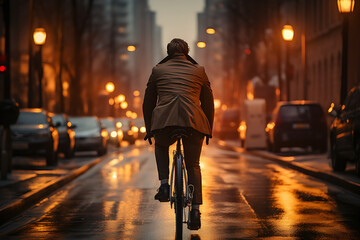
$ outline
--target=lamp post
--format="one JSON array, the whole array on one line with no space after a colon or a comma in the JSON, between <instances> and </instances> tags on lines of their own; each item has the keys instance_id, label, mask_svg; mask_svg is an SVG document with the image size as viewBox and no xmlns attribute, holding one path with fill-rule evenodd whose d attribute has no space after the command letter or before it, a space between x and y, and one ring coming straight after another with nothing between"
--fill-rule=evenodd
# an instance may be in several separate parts
<instances>
[{"instance_id":1,"label":"lamp post","mask_svg":"<svg viewBox=\"0 0 360 240\"><path fill-rule=\"evenodd\" d=\"M38 66L39 86L39 90L38 88L39 94L39 106L41 109L42 105L42 81L43 75L42 56L42 46L45 44L46 40L46 32L44 28L36 28L33 34L34 43L38 46L39 46L39 50L36 54L36 58Z\"/></svg>"},{"instance_id":2,"label":"lamp post","mask_svg":"<svg viewBox=\"0 0 360 240\"><path fill-rule=\"evenodd\" d=\"M285 49L285 73L286 91L287 99L289 102L290 98L290 86L289 71L290 67L289 56L289 47L290 43L293 39L294 35L294 30L292 26L290 25L284 25L282 31L282 36L286 44ZM281 79L278 80L281 81Z\"/></svg>"},{"instance_id":3,"label":"lamp post","mask_svg":"<svg viewBox=\"0 0 360 240\"><path fill-rule=\"evenodd\" d=\"M115 86L113 82L108 82L105 86L106 91L109 93L109 104L111 109L111 113L110 113L112 117L116 117L114 116L115 114L115 99L113 98L113 94L115 90Z\"/></svg>"},{"instance_id":4,"label":"lamp post","mask_svg":"<svg viewBox=\"0 0 360 240\"><path fill-rule=\"evenodd\" d=\"M355 3L355 0L337 0L338 9L339 11L343 16L343 21L342 38L343 42L342 51L342 64L341 81L340 94L340 98L341 104L343 104L347 94L347 72L348 50L348 29L349 15L353 12Z\"/></svg>"}]
</instances>

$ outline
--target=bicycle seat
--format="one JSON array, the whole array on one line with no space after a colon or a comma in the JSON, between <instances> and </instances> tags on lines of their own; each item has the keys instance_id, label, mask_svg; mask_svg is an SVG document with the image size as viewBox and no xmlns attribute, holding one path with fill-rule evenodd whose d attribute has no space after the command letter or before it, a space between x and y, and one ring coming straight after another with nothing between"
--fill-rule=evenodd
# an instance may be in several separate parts
<instances>
[{"instance_id":1,"label":"bicycle seat","mask_svg":"<svg viewBox=\"0 0 360 240\"><path fill-rule=\"evenodd\" d=\"M176 129L170 132L171 139L172 138L179 138L188 137L190 135L188 131L185 129L178 128L180 129Z\"/></svg>"}]
</instances>

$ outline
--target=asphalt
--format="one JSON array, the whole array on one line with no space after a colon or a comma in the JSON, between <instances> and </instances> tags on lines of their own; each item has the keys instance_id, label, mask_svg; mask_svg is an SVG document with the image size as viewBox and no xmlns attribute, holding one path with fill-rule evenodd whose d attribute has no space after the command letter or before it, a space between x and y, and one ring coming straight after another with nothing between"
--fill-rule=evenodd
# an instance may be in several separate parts
<instances>
[{"instance_id":1,"label":"asphalt","mask_svg":"<svg viewBox=\"0 0 360 240\"><path fill-rule=\"evenodd\" d=\"M17 215L48 197L57 190L83 174L109 156L117 152L114 151L103 157L99 158L94 157L88 158L85 157L83 161L77 161L75 165L71 164L63 165L55 169L51 169L42 168L40 172L37 168L22 170L14 170L7 181L0 181L0 225L4 224ZM246 150L240 147L239 143L235 141L225 141L215 139L211 140L222 148L255 156L264 158L308 175L334 184L350 191L356 194L360 194L360 178L356 176L354 165L349 165L346 171L342 173L333 172L329 164L329 160L326 154L315 154L298 151L286 151L278 155L262 150ZM20 165L24 163L18 162Z\"/></svg>"},{"instance_id":2,"label":"asphalt","mask_svg":"<svg viewBox=\"0 0 360 240\"><path fill-rule=\"evenodd\" d=\"M360 177L357 176L355 170L355 165L351 163L347 163L347 169L343 172L335 172L332 170L328 152L324 154L314 153L300 149L292 148L294 149L282 149L281 153L276 154L263 150L245 149L240 147L240 143L237 141L224 141L216 139L216 143L222 147L229 150L264 158L305 174L330 183L341 187L353 193L360 195Z\"/></svg>"}]
</instances>

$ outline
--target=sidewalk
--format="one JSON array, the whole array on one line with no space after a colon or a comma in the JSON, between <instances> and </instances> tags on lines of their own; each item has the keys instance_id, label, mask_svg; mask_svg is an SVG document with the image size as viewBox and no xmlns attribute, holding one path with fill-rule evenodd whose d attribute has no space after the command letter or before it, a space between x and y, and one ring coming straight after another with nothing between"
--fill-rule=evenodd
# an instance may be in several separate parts
<instances>
[{"instance_id":1,"label":"sidewalk","mask_svg":"<svg viewBox=\"0 0 360 240\"><path fill-rule=\"evenodd\" d=\"M91 168L102 161L104 158L100 158L95 155L92 155L80 153L70 160L61 158L59 156L59 164L55 167L48 167L45 163L45 159L41 158L14 157L12 161L14 170L8 175L8 179L0 181L0 225L5 223L28 208L37 203L58 189L84 173Z\"/></svg>"},{"instance_id":2,"label":"sidewalk","mask_svg":"<svg viewBox=\"0 0 360 240\"><path fill-rule=\"evenodd\" d=\"M295 151L289 152L284 151L283 153L276 154L263 150L246 150L240 147L240 143L237 141L228 141L216 140L217 144L223 147L239 152L265 158L272 161L316 178L332 183L348 190L356 194L360 194L360 177L356 176L354 164L348 162L346 170L340 173L332 171L330 160L327 154L314 154L295 149Z\"/></svg>"}]
</instances>

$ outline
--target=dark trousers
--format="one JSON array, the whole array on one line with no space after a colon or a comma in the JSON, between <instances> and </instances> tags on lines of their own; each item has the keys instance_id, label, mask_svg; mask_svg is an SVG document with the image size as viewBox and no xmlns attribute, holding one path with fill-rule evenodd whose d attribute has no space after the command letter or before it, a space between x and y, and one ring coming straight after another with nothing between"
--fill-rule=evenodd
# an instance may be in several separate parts
<instances>
[{"instance_id":1,"label":"dark trousers","mask_svg":"<svg viewBox=\"0 0 360 240\"><path fill-rule=\"evenodd\" d=\"M193 204L202 204L202 192L201 171L199 163L201 151L203 143L204 135L194 130L189 130L189 136L183 138L184 158L187 171L188 175L188 183L194 185L194 189ZM155 153L159 177L160 180L165 179L169 179L169 146L173 144L177 139L171 139L170 133L175 128L166 128L159 131L154 134L155 144Z\"/></svg>"}]
</instances>

